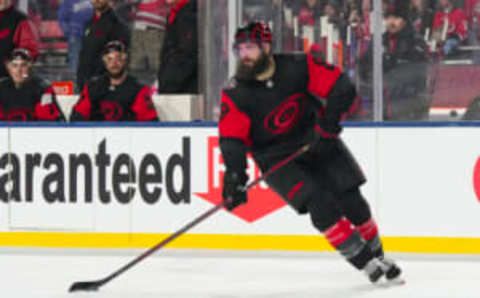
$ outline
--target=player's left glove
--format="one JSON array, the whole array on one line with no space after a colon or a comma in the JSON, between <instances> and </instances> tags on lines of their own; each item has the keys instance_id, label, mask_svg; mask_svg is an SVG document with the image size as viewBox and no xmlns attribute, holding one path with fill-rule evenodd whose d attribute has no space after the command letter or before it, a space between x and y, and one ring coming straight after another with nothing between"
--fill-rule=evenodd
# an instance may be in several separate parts
<instances>
[{"instance_id":1,"label":"player's left glove","mask_svg":"<svg viewBox=\"0 0 480 298\"><path fill-rule=\"evenodd\" d=\"M325 117L320 117L322 118L318 119L314 129L316 134L318 138L331 139L337 139L342 130L342 128L337 120L331 119L329 119Z\"/></svg>"},{"instance_id":2,"label":"player's left glove","mask_svg":"<svg viewBox=\"0 0 480 298\"><path fill-rule=\"evenodd\" d=\"M248 179L248 178L245 174L241 174L231 171L227 171L224 176L223 187L223 200L228 201L225 206L230 212L239 206L247 202L247 195L245 191L243 191Z\"/></svg>"},{"instance_id":3,"label":"player's left glove","mask_svg":"<svg viewBox=\"0 0 480 298\"><path fill-rule=\"evenodd\" d=\"M325 118L320 118L317 122L314 128L314 137L313 141L311 145L311 150L315 151L318 154L325 156L330 154L337 146L337 140L340 133L343 130L337 121L330 121Z\"/></svg>"}]
</instances>

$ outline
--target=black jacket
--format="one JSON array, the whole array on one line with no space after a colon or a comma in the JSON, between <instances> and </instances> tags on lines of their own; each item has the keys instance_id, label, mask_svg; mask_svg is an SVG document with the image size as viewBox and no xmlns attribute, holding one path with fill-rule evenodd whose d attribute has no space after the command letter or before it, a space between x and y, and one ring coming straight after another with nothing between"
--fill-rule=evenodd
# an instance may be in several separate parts
<instances>
[{"instance_id":1,"label":"black jacket","mask_svg":"<svg viewBox=\"0 0 480 298\"><path fill-rule=\"evenodd\" d=\"M110 9L104 13L98 21L94 21L94 17L86 24L82 41L82 48L79 57L79 63L77 71L77 88L82 89L87 81L91 78L106 73L102 59L102 51L107 43L114 40L120 40L127 44L130 40L129 35L129 31L126 25L119 20L112 9Z\"/></svg>"},{"instance_id":2,"label":"black jacket","mask_svg":"<svg viewBox=\"0 0 480 298\"><path fill-rule=\"evenodd\" d=\"M171 93L198 93L198 48L197 25L197 5L196 0L190 0L176 12L173 8L168 18L168 23L165 38L161 52L161 59L158 76L159 86L158 91L160 94ZM184 1L180 1L181 6Z\"/></svg>"},{"instance_id":3,"label":"black jacket","mask_svg":"<svg viewBox=\"0 0 480 298\"><path fill-rule=\"evenodd\" d=\"M384 102L384 118L390 120L400 120L404 121L421 120L425 118L428 111L428 98L426 92L426 85L428 65L428 59L426 45L423 39L416 33L411 25L407 25L404 29L395 35L392 35L387 32L383 36L384 55L383 56ZM362 81L367 82L368 85L372 84L373 50L370 48L365 57L361 60L360 67L360 73Z\"/></svg>"},{"instance_id":4,"label":"black jacket","mask_svg":"<svg viewBox=\"0 0 480 298\"><path fill-rule=\"evenodd\" d=\"M47 82L37 77L33 77L27 82L17 89L14 84L13 80L9 77L5 77L0 80L0 121L64 121L65 119L56 101L56 98L52 86Z\"/></svg>"},{"instance_id":5,"label":"black jacket","mask_svg":"<svg viewBox=\"0 0 480 298\"><path fill-rule=\"evenodd\" d=\"M394 69L397 65L407 63L412 63L426 62L427 58L427 47L425 42L422 37L418 35L410 24L407 24L400 32L394 35L387 32L383 34L383 44L384 48L383 63L383 69L385 74ZM361 72L365 79L371 77L373 64L373 41L360 62Z\"/></svg>"}]
</instances>

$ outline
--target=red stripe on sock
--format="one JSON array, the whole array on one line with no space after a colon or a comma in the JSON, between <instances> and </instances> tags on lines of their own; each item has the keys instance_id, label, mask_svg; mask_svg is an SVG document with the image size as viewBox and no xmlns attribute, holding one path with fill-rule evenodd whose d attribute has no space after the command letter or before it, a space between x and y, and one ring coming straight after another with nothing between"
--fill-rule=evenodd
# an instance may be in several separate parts
<instances>
[{"instance_id":1,"label":"red stripe on sock","mask_svg":"<svg viewBox=\"0 0 480 298\"><path fill-rule=\"evenodd\" d=\"M292 200L294 195L303 187L304 183L305 182L301 181L295 185L290 191L287 195L289 200Z\"/></svg>"},{"instance_id":2,"label":"red stripe on sock","mask_svg":"<svg viewBox=\"0 0 480 298\"><path fill-rule=\"evenodd\" d=\"M344 218L340 220L335 224L324 232L324 234L328 241L335 247L339 246L340 245L344 242L353 234L355 230L353 225L348 219Z\"/></svg>"},{"instance_id":3,"label":"red stripe on sock","mask_svg":"<svg viewBox=\"0 0 480 298\"><path fill-rule=\"evenodd\" d=\"M356 228L361 235L365 240L369 240L373 238L377 235L378 235L378 228L376 223L372 217L368 221L356 227Z\"/></svg>"}]
</instances>

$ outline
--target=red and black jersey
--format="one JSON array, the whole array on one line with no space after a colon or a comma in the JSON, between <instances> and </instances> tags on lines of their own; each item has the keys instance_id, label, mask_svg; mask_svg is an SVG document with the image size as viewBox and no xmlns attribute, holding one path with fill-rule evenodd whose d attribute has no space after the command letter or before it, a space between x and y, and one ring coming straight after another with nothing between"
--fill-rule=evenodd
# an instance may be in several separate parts
<instances>
[{"instance_id":1,"label":"red and black jersey","mask_svg":"<svg viewBox=\"0 0 480 298\"><path fill-rule=\"evenodd\" d=\"M151 92L149 87L141 85L134 77L128 76L122 84L114 86L110 84L110 79L106 74L92 79L85 86L81 93L79 101L75 105L70 118L71 121L152 121L158 120L157 114L151 98Z\"/></svg>"},{"instance_id":2,"label":"red and black jersey","mask_svg":"<svg viewBox=\"0 0 480 298\"><path fill-rule=\"evenodd\" d=\"M45 81L36 77L34 77L17 89L10 77L6 77L0 80L0 121L64 121L64 117L58 106L52 86Z\"/></svg>"},{"instance_id":3,"label":"red and black jersey","mask_svg":"<svg viewBox=\"0 0 480 298\"><path fill-rule=\"evenodd\" d=\"M223 91L221 105L222 111L219 124L220 141L222 151L227 168L231 168L235 171L243 171L245 167L245 154L247 150L253 151L254 156L259 156L287 148L294 150L306 142L311 135L317 120L321 117L330 121L337 123L353 104L356 94L353 86L345 75L338 68L328 64L322 59L309 55L274 55L276 67L275 73L269 81L237 81L235 87ZM321 104L319 99L325 99L325 104Z\"/></svg>"}]
</instances>

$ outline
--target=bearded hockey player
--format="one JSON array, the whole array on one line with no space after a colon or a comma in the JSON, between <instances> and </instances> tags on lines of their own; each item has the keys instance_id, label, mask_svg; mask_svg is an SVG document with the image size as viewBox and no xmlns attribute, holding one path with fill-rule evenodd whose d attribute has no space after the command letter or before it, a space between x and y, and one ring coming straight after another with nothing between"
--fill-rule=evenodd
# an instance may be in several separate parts
<instances>
[{"instance_id":1,"label":"bearded hockey player","mask_svg":"<svg viewBox=\"0 0 480 298\"><path fill-rule=\"evenodd\" d=\"M266 180L269 186L300 214L309 214L314 227L323 233L332 246L354 267L365 272L371 282L375 283L385 276L388 281L399 280L401 269L392 261L385 258L377 227L368 204L358 188L366 181L359 166L345 145L339 138L341 131L340 120L355 106L356 90L347 77L337 67L327 64L319 54L295 55L273 55L271 51L272 33L265 23L252 23L236 31L234 47L238 60L237 72L232 87L223 91L221 102L221 113L219 125L220 145L226 167L223 194L227 209L232 210L247 202L247 194L243 191L248 179L246 172L246 153L250 152L264 173L306 144L310 144L309 151L275 171Z\"/></svg>"},{"instance_id":2,"label":"bearded hockey player","mask_svg":"<svg viewBox=\"0 0 480 298\"><path fill-rule=\"evenodd\" d=\"M152 121L158 120L157 114L151 98L151 92L149 87L142 85L132 76L127 73L128 57L128 53L125 44L120 41L111 41L105 47L103 53L103 61L108 74L92 78L83 89L79 100L74 107L70 120L75 121Z\"/></svg>"}]
</instances>

